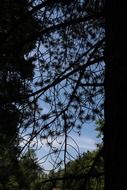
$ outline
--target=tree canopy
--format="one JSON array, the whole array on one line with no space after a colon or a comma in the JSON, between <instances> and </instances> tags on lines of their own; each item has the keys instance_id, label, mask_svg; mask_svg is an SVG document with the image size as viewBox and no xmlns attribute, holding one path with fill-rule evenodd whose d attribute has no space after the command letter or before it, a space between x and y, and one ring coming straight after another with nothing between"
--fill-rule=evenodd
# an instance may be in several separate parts
<instances>
[{"instance_id":1,"label":"tree canopy","mask_svg":"<svg viewBox=\"0 0 127 190\"><path fill-rule=\"evenodd\" d=\"M104 21L104 16L103 9L104 3L101 1L80 1L33 1L32 6L30 3L30 14L34 15L35 18L38 18L40 26L40 30L39 30L29 37L28 41L37 37L36 46L33 51L33 53L36 59L35 68L35 75L31 85L33 91L27 95L31 101L31 107L33 108L34 116L34 120L31 120L28 126L29 132L27 137L28 145L32 147L34 142L35 147L37 147L39 141L43 144L44 140L49 147L50 155L53 153L59 154L59 150L52 144L61 136L66 140L60 145L60 150L65 152L64 161L65 162L65 158L69 156L67 139L68 140L70 131L76 130L78 133L86 121L97 120L103 118L103 101L104 96L103 92L104 78L104 58L103 54L105 38ZM56 164L55 168L62 161L58 158L57 162L53 160ZM26 103L25 108L30 105ZM40 104L38 109L37 102Z\"/></svg>"},{"instance_id":2,"label":"tree canopy","mask_svg":"<svg viewBox=\"0 0 127 190\"><path fill-rule=\"evenodd\" d=\"M49 149L49 153L42 158L42 162L50 157L51 164L53 170L57 169L64 163L66 173L67 161L73 158L68 148L71 146L68 141L71 137L70 133L73 131L80 134L80 130L84 127L87 121L104 120L103 108L104 102L104 74L105 66L104 62L105 28L104 0L76 0L72 1L50 0L25 0L21 1L13 0L6 0L1 3L0 12L0 96L0 104L1 108L0 113L0 149L1 153L0 158L1 168L1 172L5 171L5 176L1 175L1 184L4 189L10 188L5 185L10 184L10 180L13 181L20 175L16 172L20 170L19 161L26 153L30 149L38 150L45 142ZM21 181L15 182L15 189L20 187ZM27 180L32 180L33 175Z\"/></svg>"}]
</instances>

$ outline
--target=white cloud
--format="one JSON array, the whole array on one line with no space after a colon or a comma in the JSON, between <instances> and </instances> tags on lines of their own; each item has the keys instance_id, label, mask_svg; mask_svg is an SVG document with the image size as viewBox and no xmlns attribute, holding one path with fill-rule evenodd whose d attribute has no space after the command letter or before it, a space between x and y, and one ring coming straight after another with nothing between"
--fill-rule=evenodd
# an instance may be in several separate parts
<instances>
[{"instance_id":1,"label":"white cloud","mask_svg":"<svg viewBox=\"0 0 127 190\"><path fill-rule=\"evenodd\" d=\"M74 138L77 144L82 151L84 150L85 151L89 150L90 151L94 150L95 148L96 150L96 144L95 140L94 140L91 138L87 136L78 136L80 137L75 136Z\"/></svg>"},{"instance_id":2,"label":"white cloud","mask_svg":"<svg viewBox=\"0 0 127 190\"><path fill-rule=\"evenodd\" d=\"M69 145L76 148L78 147L81 151L85 151L84 152L89 150L90 151L95 150L96 148L96 141L90 137L88 136L79 136L75 134L76 135L72 135L68 138L67 142L68 146L69 149ZM58 148L58 150L61 146L63 142L64 144L64 136L61 136L59 137L53 141L53 148L54 147ZM38 139L38 148L39 148L47 152L48 152L49 148L47 145L47 141L46 138L44 141L43 139L41 143ZM24 139L24 142L21 143L21 147L22 146L30 139L26 136ZM30 142L32 147L35 144L36 147L36 141L34 140ZM51 138L48 141L49 142L51 142L52 141Z\"/></svg>"},{"instance_id":3,"label":"white cloud","mask_svg":"<svg viewBox=\"0 0 127 190\"><path fill-rule=\"evenodd\" d=\"M70 157L71 160L72 158L72 160L78 156L80 152L81 153L88 151L91 151L96 149L96 141L91 138L87 136L82 136L74 135L70 138L68 138L68 150L69 154L73 157ZM45 144L39 152L38 155L40 158L47 154L48 154L49 149ZM46 169L49 170L52 168L50 157L41 165ZM53 146L60 149L60 145L58 144L56 140L55 140L53 144ZM62 151L60 155L59 153L59 156L58 161L60 157L63 161L64 155ZM60 137L59 142L64 142L64 138ZM55 155L53 156L52 154L52 159L56 160L55 159ZM46 159L42 159L43 162ZM68 156L66 157L70 158ZM77 146L78 144L78 148ZM79 147L79 151L78 149ZM63 147L64 149L64 146Z\"/></svg>"},{"instance_id":4,"label":"white cloud","mask_svg":"<svg viewBox=\"0 0 127 190\"><path fill-rule=\"evenodd\" d=\"M76 135L78 134L74 134L70 136L67 141L68 147L67 145L67 150L69 154L68 156L71 155L73 156L69 158L71 159L73 159L75 158L81 153L88 151L92 151L96 149L96 140L95 140L88 136L83 135L81 136ZM48 170L50 170L51 169L53 165L51 163L52 161L49 152L51 147L47 146L47 141L46 139L42 141L43 142L38 141L38 149L40 146L40 150L37 151L37 155L39 160L40 158L40 162L39 163L43 165L41 166ZM59 138L54 140L52 145L60 150L60 148L64 142L64 136L60 136ZM58 161L60 159L62 159L63 161L64 156L64 152L61 152L59 155ZM31 143L31 146L34 145L35 141L34 139ZM26 135L25 140L26 143L28 141L28 137ZM57 156L53 154L52 157L53 160L55 160L55 156ZM51 142L51 139L49 139L49 142ZM63 150L64 148L64 144L62 148ZM49 156L45 156L48 155L49 153Z\"/></svg>"}]
</instances>

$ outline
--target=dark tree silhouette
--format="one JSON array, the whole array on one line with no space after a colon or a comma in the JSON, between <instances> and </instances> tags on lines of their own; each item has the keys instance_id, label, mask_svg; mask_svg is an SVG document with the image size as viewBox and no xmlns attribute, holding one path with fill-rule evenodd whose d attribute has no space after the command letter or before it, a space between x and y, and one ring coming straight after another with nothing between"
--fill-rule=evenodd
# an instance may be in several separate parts
<instances>
[{"instance_id":1,"label":"dark tree silhouette","mask_svg":"<svg viewBox=\"0 0 127 190\"><path fill-rule=\"evenodd\" d=\"M105 86L105 128L104 133L105 155L104 154L105 162L105 190L111 190L124 189L126 186L126 176L127 166L126 162L127 158L126 145L126 113L127 99L126 101L127 93L127 75L126 58L127 50L126 46L127 40L127 27L126 29L127 14L125 6L125 3L121 3L117 0L116 1L112 1L106 0L106 38L107 36L106 45L105 56L106 63Z\"/></svg>"},{"instance_id":2,"label":"dark tree silhouette","mask_svg":"<svg viewBox=\"0 0 127 190\"><path fill-rule=\"evenodd\" d=\"M38 30L38 24L35 18L29 15L29 22L25 22L21 25L17 27L16 23L28 12L28 3L29 2L25 1L6 0L1 2L0 9L0 62L0 182L2 186L1 189L8 189L7 186L12 176L18 176L18 163L17 158L19 151L19 146L20 138L19 133L21 126L25 127L25 124L33 117L30 108L24 109L23 112L20 108L24 106L27 101L28 104L29 100L26 96L29 93L33 91L30 88L30 80L32 80L34 67L33 63L34 57L27 54L34 48L36 40L32 40L28 43L21 46L21 42L22 43L27 40L28 37ZM11 31L13 27L13 32ZM17 29L15 32L15 27Z\"/></svg>"}]
</instances>

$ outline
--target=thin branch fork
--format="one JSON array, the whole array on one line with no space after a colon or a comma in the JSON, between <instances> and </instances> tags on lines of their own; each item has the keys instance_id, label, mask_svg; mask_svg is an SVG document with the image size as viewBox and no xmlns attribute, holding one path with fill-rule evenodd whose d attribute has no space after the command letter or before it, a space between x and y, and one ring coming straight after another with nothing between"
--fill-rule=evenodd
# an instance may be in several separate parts
<instances>
[{"instance_id":1,"label":"thin branch fork","mask_svg":"<svg viewBox=\"0 0 127 190\"><path fill-rule=\"evenodd\" d=\"M70 76L75 73L81 71L79 70L84 70L85 69L89 66L93 65L98 62L100 62L104 60L104 56L103 56L99 58L98 58L95 60L89 62L84 65L80 66L72 71L61 77L56 78L52 83L40 89L35 92L34 92L31 94L27 96L30 97L40 94L39 96L50 88L56 85Z\"/></svg>"}]
</instances>

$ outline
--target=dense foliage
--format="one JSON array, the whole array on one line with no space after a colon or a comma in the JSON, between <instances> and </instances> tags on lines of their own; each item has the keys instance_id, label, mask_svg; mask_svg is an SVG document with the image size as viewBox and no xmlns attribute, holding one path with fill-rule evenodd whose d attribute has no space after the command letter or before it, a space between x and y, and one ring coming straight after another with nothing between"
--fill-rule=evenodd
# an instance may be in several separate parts
<instances>
[{"instance_id":1,"label":"dense foliage","mask_svg":"<svg viewBox=\"0 0 127 190\"><path fill-rule=\"evenodd\" d=\"M66 166L66 174L65 172L65 168L63 169L59 169L59 171L55 172L52 171L46 176L47 177L42 179L42 189L45 190L52 190L53 187L59 188L61 190L66 190L70 189L77 190L83 189L92 190L103 190L104 188L104 173L103 158L101 153L100 155L100 150L95 150L97 151L89 152L89 151L85 153L80 157L73 161L68 162Z\"/></svg>"},{"instance_id":2,"label":"dense foliage","mask_svg":"<svg viewBox=\"0 0 127 190\"><path fill-rule=\"evenodd\" d=\"M33 57L27 57L27 54L34 48L35 44L35 39L25 45L25 44L22 45L27 39L34 32L38 29L39 25L35 18L30 15L29 18L29 22L25 22L21 25L17 26L17 24L21 19L28 11L28 1L22 1L18 2L14 0L6 0L1 2L0 9L0 71L0 180L2 189L10 189L10 183L15 180L15 178L19 181L19 174L18 167L19 169L17 158L20 151L19 144L20 140L19 135L20 128L25 126L29 121L32 117L32 115L30 107L27 107L27 109L22 109L27 101L28 104L29 100L26 95L32 91L29 84L33 77L34 69ZM15 185L17 187L17 181Z\"/></svg>"}]
</instances>

